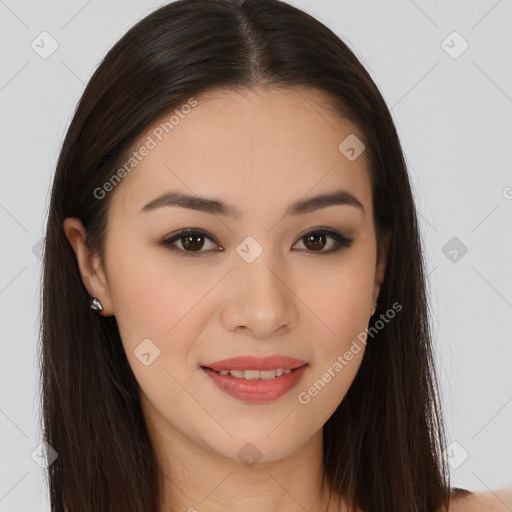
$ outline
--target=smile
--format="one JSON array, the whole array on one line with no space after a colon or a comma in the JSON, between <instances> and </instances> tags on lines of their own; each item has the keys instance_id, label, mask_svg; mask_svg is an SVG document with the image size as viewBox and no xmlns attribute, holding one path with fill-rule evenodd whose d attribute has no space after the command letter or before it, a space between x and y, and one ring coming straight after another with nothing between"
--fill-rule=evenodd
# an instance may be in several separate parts
<instances>
[{"instance_id":1,"label":"smile","mask_svg":"<svg viewBox=\"0 0 512 512\"><path fill-rule=\"evenodd\" d=\"M263 403L278 399L284 395L297 385L302 378L309 365L305 364L295 369L281 368L270 370L214 370L207 367L201 366L202 371L209 377L216 388L227 394L244 402L257 403Z\"/></svg>"},{"instance_id":2,"label":"smile","mask_svg":"<svg viewBox=\"0 0 512 512\"><path fill-rule=\"evenodd\" d=\"M222 375L230 375L237 378L253 380L260 379L268 380L277 377L291 373L292 370L288 368L284 369L282 368L272 370L221 370L216 372Z\"/></svg>"}]
</instances>

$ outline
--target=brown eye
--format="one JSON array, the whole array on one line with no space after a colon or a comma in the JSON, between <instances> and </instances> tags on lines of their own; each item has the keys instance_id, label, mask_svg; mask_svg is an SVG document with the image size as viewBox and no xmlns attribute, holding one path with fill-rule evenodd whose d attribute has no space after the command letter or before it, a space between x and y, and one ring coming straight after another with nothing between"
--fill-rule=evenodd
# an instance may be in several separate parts
<instances>
[{"instance_id":1,"label":"brown eye","mask_svg":"<svg viewBox=\"0 0 512 512\"><path fill-rule=\"evenodd\" d=\"M326 238L324 234L320 233L314 233L304 237L306 247L311 249L315 251L322 250L325 246L326 242Z\"/></svg>"},{"instance_id":2,"label":"brown eye","mask_svg":"<svg viewBox=\"0 0 512 512\"><path fill-rule=\"evenodd\" d=\"M171 251L176 252L180 255L196 257L201 255L201 253L210 251L202 251L205 243L205 238L214 241L212 237L202 230L196 229L185 229L173 236L162 241L161 244L168 247ZM182 249L177 245L178 241L181 245Z\"/></svg>"},{"instance_id":3,"label":"brown eye","mask_svg":"<svg viewBox=\"0 0 512 512\"><path fill-rule=\"evenodd\" d=\"M308 250L308 252L317 252L320 254L330 253L338 251L345 247L350 247L354 239L348 239L336 231L317 229L308 233L301 238L301 241L304 241L304 245ZM336 242L333 247L327 250L323 250L325 247L327 238L331 238Z\"/></svg>"},{"instance_id":4,"label":"brown eye","mask_svg":"<svg viewBox=\"0 0 512 512\"><path fill-rule=\"evenodd\" d=\"M194 234L188 234L181 237L183 247L188 251L189 250L195 251L202 248L204 244L204 239L203 235L199 234L198 235Z\"/></svg>"},{"instance_id":5,"label":"brown eye","mask_svg":"<svg viewBox=\"0 0 512 512\"><path fill-rule=\"evenodd\" d=\"M165 246L170 250L177 253L181 256L189 256L196 257L202 254L212 252L209 250L201 250L204 248L205 240L209 240L217 244L212 236L200 229L196 229L188 228L181 231L160 243ZM300 238L300 242L303 242L307 252L322 254L333 253L351 245L353 240L345 237L336 231L320 228L311 231ZM335 242L329 249L325 250L328 237ZM298 243L295 243L292 248L297 248ZM221 253L224 249L217 249ZM181 243L181 248L176 244Z\"/></svg>"}]
</instances>

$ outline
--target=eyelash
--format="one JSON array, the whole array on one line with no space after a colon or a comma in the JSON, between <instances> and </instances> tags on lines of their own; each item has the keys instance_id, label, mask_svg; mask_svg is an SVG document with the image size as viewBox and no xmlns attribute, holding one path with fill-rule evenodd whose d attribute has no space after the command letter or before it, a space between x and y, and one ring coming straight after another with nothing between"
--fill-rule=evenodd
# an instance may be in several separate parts
<instances>
[{"instance_id":1,"label":"eyelash","mask_svg":"<svg viewBox=\"0 0 512 512\"><path fill-rule=\"evenodd\" d=\"M161 241L160 244L164 246L171 251L185 257L198 257L202 253L210 251L187 251L172 245L175 242L188 235L199 235L208 238L217 244L214 238L207 232L201 229L190 228L181 230L174 235ZM326 251L317 251L305 250L308 252L321 255L322 254L331 254L350 247L354 239L346 238L340 233L330 229L316 228L299 237L299 241L301 241L309 235L326 234L332 238L337 242L337 246Z\"/></svg>"}]
</instances>

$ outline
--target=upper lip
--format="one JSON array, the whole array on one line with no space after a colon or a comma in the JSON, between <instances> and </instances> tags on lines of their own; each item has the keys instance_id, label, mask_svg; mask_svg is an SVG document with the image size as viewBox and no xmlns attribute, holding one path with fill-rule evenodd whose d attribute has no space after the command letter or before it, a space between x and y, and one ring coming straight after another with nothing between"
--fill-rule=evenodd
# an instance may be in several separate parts
<instances>
[{"instance_id":1,"label":"upper lip","mask_svg":"<svg viewBox=\"0 0 512 512\"><path fill-rule=\"evenodd\" d=\"M206 367L218 371L227 369L228 370L269 370L281 368L284 369L295 369L309 363L305 361L282 355L278 355L263 357L245 355L221 360L209 363L201 364L202 367Z\"/></svg>"}]
</instances>

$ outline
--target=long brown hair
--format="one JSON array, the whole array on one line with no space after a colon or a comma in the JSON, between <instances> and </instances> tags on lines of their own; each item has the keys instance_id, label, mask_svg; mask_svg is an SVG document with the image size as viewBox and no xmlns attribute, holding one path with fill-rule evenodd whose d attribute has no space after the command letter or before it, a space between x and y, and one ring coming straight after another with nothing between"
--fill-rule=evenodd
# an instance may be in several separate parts
<instances>
[{"instance_id":1,"label":"long brown hair","mask_svg":"<svg viewBox=\"0 0 512 512\"><path fill-rule=\"evenodd\" d=\"M179 0L156 10L129 30L104 58L83 93L63 143L54 178L46 232L42 290L41 339L41 390L44 439L59 455L48 468L48 484L52 511L87 512L144 512L161 510L162 479L138 398L139 389L124 352L115 317L101 317L88 310L90 298L80 276L76 259L62 227L65 217L79 217L86 228L88 247L102 256L110 195L100 201L94 193L124 162L131 146L152 122L199 92L219 88L282 87L307 86L327 94L339 115L357 125L364 136L371 179L379 248L383 230L392 229L386 274L380 293L376 318L396 301L403 306L401 312L368 342L360 370L341 404L324 425L323 481L332 493L367 512L384 511L431 512L449 504L449 476L444 458L445 437L431 343L424 262L415 207L401 146L389 111L375 83L350 49L330 30L308 14L279 0Z\"/></svg>"}]
</instances>

